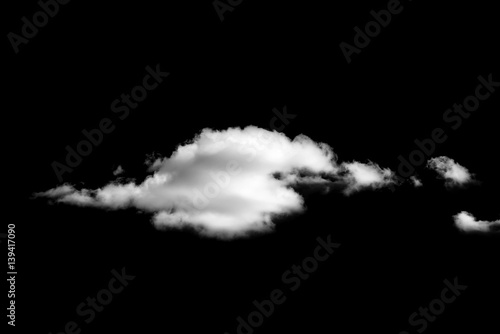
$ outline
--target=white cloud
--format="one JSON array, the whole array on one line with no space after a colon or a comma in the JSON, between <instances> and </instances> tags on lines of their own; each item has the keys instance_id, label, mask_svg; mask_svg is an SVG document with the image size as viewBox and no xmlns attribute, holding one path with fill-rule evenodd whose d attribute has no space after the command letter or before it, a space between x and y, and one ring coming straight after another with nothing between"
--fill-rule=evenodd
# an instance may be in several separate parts
<instances>
[{"instance_id":1,"label":"white cloud","mask_svg":"<svg viewBox=\"0 0 500 334\"><path fill-rule=\"evenodd\" d=\"M495 232L493 231L500 232L500 219L495 221L479 221L471 214L467 212L463 211L453 217L456 225L461 231L468 232Z\"/></svg>"},{"instance_id":2,"label":"white cloud","mask_svg":"<svg viewBox=\"0 0 500 334\"><path fill-rule=\"evenodd\" d=\"M67 184L36 195L51 198L57 201L83 206L91 206L114 209L133 207L153 214L153 223L160 228L176 228L188 226L205 235L227 238L246 235L251 232L261 232L274 228L273 219L280 216L304 211L303 199L292 187L297 185L317 187L327 190L334 183L342 183L346 194L365 188L378 188L391 182L394 173L371 162L365 164L356 162L337 164L337 158L331 147L323 143L317 143L302 134L291 140L282 133L268 131L251 125L243 129L231 128L221 131L205 129L191 141L179 146L168 159L150 155L146 162L152 175L139 184L132 182L122 184L113 182L97 190L77 190Z\"/></svg>"},{"instance_id":3,"label":"white cloud","mask_svg":"<svg viewBox=\"0 0 500 334\"><path fill-rule=\"evenodd\" d=\"M345 173L344 180L347 184L347 186L343 193L350 194L363 188L379 188L394 183L394 173L389 169L383 169L373 162L368 162L367 164L358 162L353 162L351 163L344 163L341 165Z\"/></svg>"},{"instance_id":4,"label":"white cloud","mask_svg":"<svg viewBox=\"0 0 500 334\"><path fill-rule=\"evenodd\" d=\"M441 177L445 178L447 186L463 185L472 181L474 176L468 171L468 169L455 162L454 160L449 158L445 156L430 159L427 164L427 167L435 170Z\"/></svg>"}]
</instances>

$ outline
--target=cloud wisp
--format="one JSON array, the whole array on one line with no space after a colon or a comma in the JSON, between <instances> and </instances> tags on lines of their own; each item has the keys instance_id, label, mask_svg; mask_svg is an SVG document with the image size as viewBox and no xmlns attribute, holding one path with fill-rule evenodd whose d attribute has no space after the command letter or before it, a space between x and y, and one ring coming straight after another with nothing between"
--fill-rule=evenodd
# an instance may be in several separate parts
<instances>
[{"instance_id":1,"label":"cloud wisp","mask_svg":"<svg viewBox=\"0 0 500 334\"><path fill-rule=\"evenodd\" d=\"M423 185L421 180L419 179L415 176L411 176L410 179L412 183L414 186L415 187L421 187Z\"/></svg>"},{"instance_id":2,"label":"cloud wisp","mask_svg":"<svg viewBox=\"0 0 500 334\"><path fill-rule=\"evenodd\" d=\"M111 209L122 209L132 207L152 213L154 224L159 228L191 228L203 235L224 238L240 237L256 232L273 230L275 218L305 211L304 200L297 190L302 187L321 190L325 192L337 189L348 195L363 189L377 189L394 183L394 172L380 167L372 162L337 162L337 157L330 145L315 142L304 134L291 139L278 131L270 131L253 126L242 128L231 128L220 131L204 129L190 141L180 145L168 158L148 156L146 163L151 173L142 183L115 181L95 190L85 189L79 190L68 184L36 194L35 197L44 197L62 203Z\"/></svg>"},{"instance_id":3,"label":"cloud wisp","mask_svg":"<svg viewBox=\"0 0 500 334\"><path fill-rule=\"evenodd\" d=\"M124 172L123 168L122 168L120 164L113 172L113 175L117 176L118 175L123 174Z\"/></svg>"},{"instance_id":4,"label":"cloud wisp","mask_svg":"<svg viewBox=\"0 0 500 334\"><path fill-rule=\"evenodd\" d=\"M488 233L492 232L499 233L500 231L500 219L495 221L484 221L478 220L471 214L465 211L463 211L454 216L454 221L457 228L463 232L472 233Z\"/></svg>"}]
</instances>

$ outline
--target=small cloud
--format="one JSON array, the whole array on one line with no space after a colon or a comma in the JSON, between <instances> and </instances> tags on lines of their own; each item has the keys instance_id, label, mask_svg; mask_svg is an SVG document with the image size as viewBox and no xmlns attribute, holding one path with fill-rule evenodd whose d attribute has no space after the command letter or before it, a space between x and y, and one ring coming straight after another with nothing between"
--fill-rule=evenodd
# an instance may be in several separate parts
<instances>
[{"instance_id":1,"label":"small cloud","mask_svg":"<svg viewBox=\"0 0 500 334\"><path fill-rule=\"evenodd\" d=\"M446 180L446 186L459 186L464 185L473 181L473 175L468 170L468 169L455 162L454 160L449 158L445 156L430 159L427 164L427 167L436 171L440 176Z\"/></svg>"},{"instance_id":2,"label":"small cloud","mask_svg":"<svg viewBox=\"0 0 500 334\"><path fill-rule=\"evenodd\" d=\"M395 176L394 172L387 168L383 169L375 163L369 161L368 163L354 162L341 164L344 173L343 176L343 180L346 184L346 188L343 192L348 195L365 188L370 188L375 189L390 185L395 182Z\"/></svg>"},{"instance_id":3,"label":"small cloud","mask_svg":"<svg viewBox=\"0 0 500 334\"><path fill-rule=\"evenodd\" d=\"M116 170L113 171L113 175L116 175L114 176L122 174L124 171L122 167L120 166L122 165L119 165Z\"/></svg>"},{"instance_id":4,"label":"small cloud","mask_svg":"<svg viewBox=\"0 0 500 334\"><path fill-rule=\"evenodd\" d=\"M410 179L415 187L421 187L423 185L421 181L415 176L411 176L411 178Z\"/></svg>"},{"instance_id":5,"label":"small cloud","mask_svg":"<svg viewBox=\"0 0 500 334\"><path fill-rule=\"evenodd\" d=\"M463 211L453 217L457 228L464 232L477 232L481 233L496 232L500 232L500 219L495 221L482 221L478 220L471 214L467 212Z\"/></svg>"}]
</instances>

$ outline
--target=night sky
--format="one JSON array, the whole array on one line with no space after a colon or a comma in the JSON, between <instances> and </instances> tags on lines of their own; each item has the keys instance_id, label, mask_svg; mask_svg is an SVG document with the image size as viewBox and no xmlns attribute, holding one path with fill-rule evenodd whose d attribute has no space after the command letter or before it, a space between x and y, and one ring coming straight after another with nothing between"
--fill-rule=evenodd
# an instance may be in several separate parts
<instances>
[{"instance_id":1,"label":"night sky","mask_svg":"<svg viewBox=\"0 0 500 334\"><path fill-rule=\"evenodd\" d=\"M13 48L8 33L22 35L23 17L31 21L41 6L35 0L8 4L5 17L6 90L4 154L9 186L16 199L3 210L16 209L3 224L16 224L16 326L10 331L49 333L115 333L131 331L142 333L396 333L498 333L500 287L498 265L499 233L463 233L454 223L453 216L465 210L481 221L499 220L498 120L500 85L497 12L492 2L464 2L439 5L430 1L385 1L328 3L243 1L213 1L163 3L148 1L93 3L72 1L63 5L34 36ZM441 139L420 164L413 164L413 174L424 183L419 188L406 181L392 188L366 189L351 194L300 187L295 190L304 198L305 212L274 219L274 231L226 240L199 234L188 228L158 229L151 222L151 214L134 208L115 210L67 205L32 196L64 184L96 190L114 179L113 172L120 165L125 171L123 177L141 182L150 174L144 162L151 153L166 157L205 128L220 130L251 125L272 131L275 126L290 139L301 134L331 146L340 161L374 162L400 176L400 160L419 156L417 142L429 141L437 128ZM424 162L439 155L449 157L473 173L475 182L452 188ZM68 147L75 149L84 136L83 132L102 127L109 131L74 168L58 177L53 162L65 163ZM397 13L363 48L355 46L356 27L363 31L375 12L390 8ZM158 68L168 74L145 83L153 87L144 99L133 106L113 102L144 83L144 76ZM446 113L475 93L479 84L486 96L472 113ZM434 317L410 316L431 305L445 305L445 311ZM84 303L100 294L113 300L93 309ZM280 122L274 120L283 109L295 116ZM346 43L357 50L346 57L340 43ZM270 315L260 316L255 312L263 302ZM312 270L295 273L293 267L306 265ZM452 292L454 284L467 287ZM457 297L448 303L432 302ZM4 311L9 302L4 296Z\"/></svg>"}]
</instances>

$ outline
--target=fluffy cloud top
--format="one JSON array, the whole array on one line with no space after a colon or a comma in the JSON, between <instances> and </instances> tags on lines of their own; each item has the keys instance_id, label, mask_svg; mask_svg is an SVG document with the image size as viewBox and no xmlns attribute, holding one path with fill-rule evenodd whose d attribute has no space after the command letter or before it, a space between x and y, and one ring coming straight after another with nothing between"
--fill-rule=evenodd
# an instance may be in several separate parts
<instances>
[{"instance_id":1,"label":"fluffy cloud top","mask_svg":"<svg viewBox=\"0 0 500 334\"><path fill-rule=\"evenodd\" d=\"M455 162L454 160L449 158L445 156L430 159L427 164L427 167L433 169L442 177L446 180L446 185L449 186L463 185L472 181L473 176L468 170L468 169Z\"/></svg>"},{"instance_id":2,"label":"fluffy cloud top","mask_svg":"<svg viewBox=\"0 0 500 334\"><path fill-rule=\"evenodd\" d=\"M227 238L245 235L251 232L262 232L273 228L273 218L304 211L303 198L293 189L294 185L328 188L334 183L343 185L344 194L348 194L364 188L378 188L393 182L394 173L371 162L366 164L357 162L338 164L336 156L329 145L312 141L308 136L300 135L292 140L281 133L250 126L243 129L233 128L221 131L205 129L192 140L182 145L168 158L148 158L146 162L152 175L139 184L132 183L111 183L97 190L84 189L78 190L68 184L35 195L50 198L60 202L83 206L90 206L114 209L132 207L152 213L154 224L159 227L173 228L188 226L205 235Z\"/></svg>"},{"instance_id":3,"label":"fluffy cloud top","mask_svg":"<svg viewBox=\"0 0 500 334\"><path fill-rule=\"evenodd\" d=\"M484 221L478 220L471 214L467 212L463 211L453 217L456 225L461 231L468 232L484 232L482 233L491 232L500 232L500 220L492 221Z\"/></svg>"}]
</instances>

